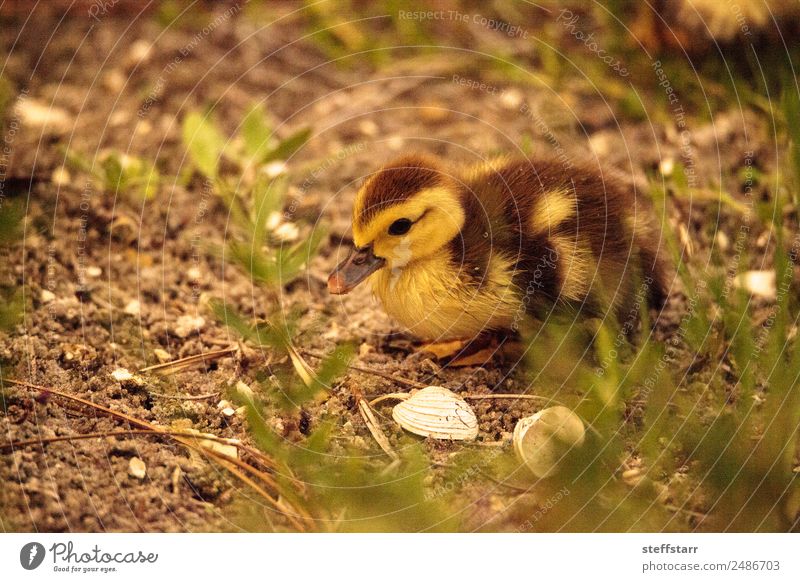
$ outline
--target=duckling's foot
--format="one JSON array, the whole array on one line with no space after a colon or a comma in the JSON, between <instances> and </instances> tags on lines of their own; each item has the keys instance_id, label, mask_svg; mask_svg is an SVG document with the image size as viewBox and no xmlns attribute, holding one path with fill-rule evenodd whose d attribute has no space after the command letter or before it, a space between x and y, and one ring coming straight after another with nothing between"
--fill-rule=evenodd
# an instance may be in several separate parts
<instances>
[{"instance_id":1,"label":"duckling's foot","mask_svg":"<svg viewBox=\"0 0 800 582\"><path fill-rule=\"evenodd\" d=\"M417 351L426 352L432 354L438 360L442 360L450 358L458 354L470 343L470 339L456 339L447 341L424 343L417 348Z\"/></svg>"},{"instance_id":2,"label":"duckling's foot","mask_svg":"<svg viewBox=\"0 0 800 582\"><path fill-rule=\"evenodd\" d=\"M504 360L519 349L515 349L519 344L515 340L515 336L503 333L487 332L472 338L451 340L443 342L435 342L421 345L419 350L431 353L439 360L446 361L446 366L457 367L480 366L486 365L496 359Z\"/></svg>"}]
</instances>

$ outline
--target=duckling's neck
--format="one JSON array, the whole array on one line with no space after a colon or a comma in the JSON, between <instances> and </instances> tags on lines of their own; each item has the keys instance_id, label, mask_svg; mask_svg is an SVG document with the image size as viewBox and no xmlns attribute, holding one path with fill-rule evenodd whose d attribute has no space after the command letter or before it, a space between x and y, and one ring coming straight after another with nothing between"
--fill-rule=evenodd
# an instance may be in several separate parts
<instances>
[{"instance_id":1,"label":"duckling's neck","mask_svg":"<svg viewBox=\"0 0 800 582\"><path fill-rule=\"evenodd\" d=\"M401 281L413 279L421 275L428 276L432 273L448 273L451 256L448 243L421 257L414 257L410 248L406 249L400 248L396 250L395 255L387 260L387 264L373 279L373 289L378 285L391 289Z\"/></svg>"}]
</instances>

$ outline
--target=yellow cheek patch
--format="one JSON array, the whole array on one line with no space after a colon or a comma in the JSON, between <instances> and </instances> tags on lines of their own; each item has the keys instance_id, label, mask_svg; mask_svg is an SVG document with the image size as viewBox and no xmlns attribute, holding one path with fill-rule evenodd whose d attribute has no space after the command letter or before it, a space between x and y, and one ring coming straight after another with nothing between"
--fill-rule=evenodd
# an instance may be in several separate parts
<instances>
[{"instance_id":1,"label":"yellow cheek patch","mask_svg":"<svg viewBox=\"0 0 800 582\"><path fill-rule=\"evenodd\" d=\"M562 281L560 294L563 298L575 301L582 301L589 291L592 281L592 268L594 261L591 249L577 241L574 236L556 235L549 239L556 253L560 276Z\"/></svg>"},{"instance_id":2,"label":"yellow cheek patch","mask_svg":"<svg viewBox=\"0 0 800 582\"><path fill-rule=\"evenodd\" d=\"M364 208L365 189L359 191L354 206L353 235L354 242L359 248L374 243L379 246L380 239L392 236L387 234L389 226L398 219L406 218L416 222L426 211L431 220L438 220L439 230L452 238L462 228L465 218L458 193L443 187L421 190L408 200L388 207L380 211L365 226L357 218L362 215ZM408 236L414 241L423 223L428 219L427 215L420 223L413 226ZM425 240L428 246L435 244L428 236Z\"/></svg>"},{"instance_id":3,"label":"yellow cheek patch","mask_svg":"<svg viewBox=\"0 0 800 582\"><path fill-rule=\"evenodd\" d=\"M542 193L535 202L530 219L530 226L534 234L543 234L552 233L560 225L567 220L575 216L577 209L577 202L574 192L566 189L561 189Z\"/></svg>"}]
</instances>

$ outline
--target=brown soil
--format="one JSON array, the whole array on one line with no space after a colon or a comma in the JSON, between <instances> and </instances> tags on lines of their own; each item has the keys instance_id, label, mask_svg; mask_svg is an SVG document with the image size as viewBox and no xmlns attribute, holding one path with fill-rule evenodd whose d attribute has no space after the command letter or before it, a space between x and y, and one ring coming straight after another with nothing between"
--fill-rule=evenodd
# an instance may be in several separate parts
<instances>
[{"instance_id":1,"label":"brown soil","mask_svg":"<svg viewBox=\"0 0 800 582\"><path fill-rule=\"evenodd\" d=\"M239 14L218 24L172 69L169 65L193 40L203 24L163 28L152 15L134 19L109 13L97 21L75 12L62 21L41 14L35 23L3 25L0 35L7 59L3 75L30 101L64 110L69 119L44 129L20 119L5 183L6 193L25 204L25 242L10 255L10 278L25 289L25 319L0 340L3 375L79 395L138 418L165 426L178 425L252 442L242 415L225 416L218 407L219 397L193 401L165 399L152 393L194 395L223 391L240 380L254 386L265 378L265 355L246 346L239 354L163 379L149 375L146 388L114 381L110 375L117 368L136 370L159 362L153 351L160 348L176 359L234 344L239 340L204 308L207 297L222 297L249 315L264 316L271 310L260 287L209 250L224 243L229 220L223 206L195 180L185 187L173 180L187 163L179 132L184 113L212 104L223 127L231 133L252 101L264 100L286 135L308 123L315 135L291 162L293 194L302 194L304 213L323 216L332 233L302 279L284 289L284 309L301 309L302 347L324 351L345 340L359 345L357 363L406 378L471 392L521 392L528 384L509 361L467 368L444 367L413 346L362 287L344 297L331 297L324 288L327 274L346 249L354 182L399 151L421 150L468 163L477 155L514 150L524 134L531 134L535 150L546 151L553 146L520 111L521 102L546 115L561 145L573 156L597 157L641 188L661 159L681 157L681 136L665 124L619 119L599 94L562 95L510 81L486 81L503 87L500 95L452 82L454 73L479 79L480 71L463 72L463 54L440 52L414 70L376 70L373 65L339 66L327 60L294 20L266 28L252 15ZM213 463L196 462L180 444L144 437L110 437L26 447L0 455L0 513L5 530L68 531L197 531L238 529L230 514L233 500L252 498L252 492ZM742 166L741 152L749 148L762 168L773 163L763 122L723 111L692 128L699 188ZM0 417L4 442L120 429L119 422L7 385L7 409ZM53 176L63 163L64 146L90 156L109 148L157 161L165 180L156 198L144 204L110 194L73 169L61 184ZM269 422L289 443L301 439L323 413L341 417L340 435L377 454L351 397L354 387L371 396L404 389L380 378L354 372L335 385L328 400L297 413L276 414ZM536 402L482 403L477 403L482 442L507 438L519 418L537 409ZM507 492L489 482L467 488L475 503L467 528L485 525ZM674 220L686 223L698 252L712 242L701 213L676 204ZM679 320L682 301L676 297L659 323L658 337L668 336ZM433 462L445 461L457 445L425 443ZM146 462L146 479L130 476L128 464L134 456ZM723 217L719 229L736 239L736 221ZM514 530L519 524L500 520L489 529ZM387 422L385 428L395 444L401 431ZM141 313L125 311L134 299ZM195 18L201 23L214 19L206 13Z\"/></svg>"}]
</instances>

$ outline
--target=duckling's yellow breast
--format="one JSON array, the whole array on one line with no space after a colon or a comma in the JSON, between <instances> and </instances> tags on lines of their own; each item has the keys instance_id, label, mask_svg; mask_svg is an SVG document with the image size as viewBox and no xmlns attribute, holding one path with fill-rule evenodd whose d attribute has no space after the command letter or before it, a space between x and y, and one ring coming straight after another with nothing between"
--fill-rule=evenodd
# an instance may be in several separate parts
<instances>
[{"instance_id":1,"label":"duckling's yellow breast","mask_svg":"<svg viewBox=\"0 0 800 582\"><path fill-rule=\"evenodd\" d=\"M472 338L481 332L496 329L508 328L522 308L520 294L512 280L513 263L496 253L490 260L485 279L478 286L465 283L470 277L451 262L448 253L444 251L427 259L413 262L401 268L384 268L371 278L373 291L380 298L387 313L409 329L416 336L431 340Z\"/></svg>"}]
</instances>

